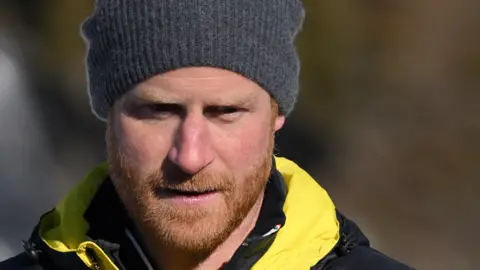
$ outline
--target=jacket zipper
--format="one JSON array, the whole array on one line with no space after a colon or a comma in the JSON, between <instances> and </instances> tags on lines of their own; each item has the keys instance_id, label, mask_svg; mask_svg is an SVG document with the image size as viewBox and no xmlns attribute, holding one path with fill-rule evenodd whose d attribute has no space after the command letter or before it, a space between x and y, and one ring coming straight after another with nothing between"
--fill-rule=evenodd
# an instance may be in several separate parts
<instances>
[{"instance_id":1,"label":"jacket zipper","mask_svg":"<svg viewBox=\"0 0 480 270\"><path fill-rule=\"evenodd\" d=\"M86 251L86 253L89 258L90 259L95 270L99 270L101 269L96 256L94 250L90 248L87 248Z\"/></svg>"}]
</instances>

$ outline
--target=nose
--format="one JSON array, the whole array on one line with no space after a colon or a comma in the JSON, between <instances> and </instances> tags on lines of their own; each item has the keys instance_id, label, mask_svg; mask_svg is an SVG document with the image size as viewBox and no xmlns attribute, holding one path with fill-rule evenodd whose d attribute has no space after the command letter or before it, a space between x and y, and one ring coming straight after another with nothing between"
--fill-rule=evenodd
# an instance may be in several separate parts
<instances>
[{"instance_id":1,"label":"nose","mask_svg":"<svg viewBox=\"0 0 480 270\"><path fill-rule=\"evenodd\" d=\"M189 113L182 121L175 136L173 145L168 154L169 159L187 174L195 174L207 166L213 161L214 157L211 147L210 137L203 116L190 115Z\"/></svg>"}]
</instances>

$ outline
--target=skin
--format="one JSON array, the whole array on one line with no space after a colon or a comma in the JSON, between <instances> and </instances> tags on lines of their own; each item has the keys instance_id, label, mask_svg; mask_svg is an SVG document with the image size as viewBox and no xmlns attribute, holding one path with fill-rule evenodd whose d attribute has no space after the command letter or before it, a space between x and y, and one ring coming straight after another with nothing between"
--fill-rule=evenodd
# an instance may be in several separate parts
<instances>
[{"instance_id":1,"label":"skin","mask_svg":"<svg viewBox=\"0 0 480 270\"><path fill-rule=\"evenodd\" d=\"M283 126L286 117L279 114L277 106L268 93L257 84L242 76L227 70L207 67L192 67L180 69L153 77L143 82L116 101L109 115L106 136L111 174L116 190L141 234L148 253L158 268L169 270L176 269L218 269L228 261L253 228L258 217L263 198L264 190L271 168L275 132ZM210 192L201 200L185 200L187 192Z\"/></svg>"}]
</instances>

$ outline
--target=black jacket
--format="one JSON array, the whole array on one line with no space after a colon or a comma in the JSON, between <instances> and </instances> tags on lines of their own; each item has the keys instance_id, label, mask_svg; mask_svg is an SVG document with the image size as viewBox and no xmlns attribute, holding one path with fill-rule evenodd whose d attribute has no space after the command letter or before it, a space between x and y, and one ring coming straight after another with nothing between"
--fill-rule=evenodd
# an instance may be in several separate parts
<instances>
[{"instance_id":1,"label":"black jacket","mask_svg":"<svg viewBox=\"0 0 480 270\"><path fill-rule=\"evenodd\" d=\"M311 270L376 270L380 269L391 270L402 270L413 269L390 258L377 251L369 246L369 242L354 223L344 217L339 213L338 217L341 223L342 233L341 239L334 250L329 255L323 259L316 265L311 268ZM42 265L39 259L42 251L30 246L26 246L24 252L12 258L0 263L0 270L60 270L46 262ZM88 270L85 266L78 265L74 266L72 264L72 268L65 268L61 270L72 270L81 269Z\"/></svg>"},{"instance_id":2,"label":"black jacket","mask_svg":"<svg viewBox=\"0 0 480 270\"><path fill-rule=\"evenodd\" d=\"M141 270L148 269L145 263L145 257L142 257L138 250L138 245L132 244L132 237L126 237L124 231L117 228L133 228L121 202L115 192L111 181L107 180L98 189L83 216L90 226L86 236L89 240L95 242L121 270ZM345 217L337 210L337 219L340 225L340 238L334 248L314 266L309 269L316 270L372 270L376 269L397 270L413 269L386 256L371 247L368 240L355 223ZM286 188L282 176L278 171L274 170L268 183L262 208L256 226L246 241L247 245L240 246L231 259L225 266L223 270L244 269L250 269L267 251L275 239L275 233L267 236L262 236L261 231L265 232L275 224L285 224L285 215L282 209L285 200ZM44 241L40 238L37 225L28 241L24 243L25 252L0 263L0 270L87 270L87 266L76 256L75 252L66 253L58 252L48 247ZM94 269L102 269L96 263Z\"/></svg>"}]
</instances>

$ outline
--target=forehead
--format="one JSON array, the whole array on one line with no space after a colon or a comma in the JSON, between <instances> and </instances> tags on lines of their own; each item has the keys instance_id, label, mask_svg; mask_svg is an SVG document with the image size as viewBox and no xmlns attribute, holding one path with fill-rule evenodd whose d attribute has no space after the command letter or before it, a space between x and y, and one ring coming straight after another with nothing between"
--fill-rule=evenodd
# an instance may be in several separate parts
<instances>
[{"instance_id":1,"label":"forehead","mask_svg":"<svg viewBox=\"0 0 480 270\"><path fill-rule=\"evenodd\" d=\"M176 70L152 77L136 86L133 90L128 93L129 96L140 97L147 100L160 98L181 99L193 98L208 99L236 99L257 98L261 95L267 93L258 84L238 74L231 71L217 68L207 67L190 67Z\"/></svg>"}]
</instances>

